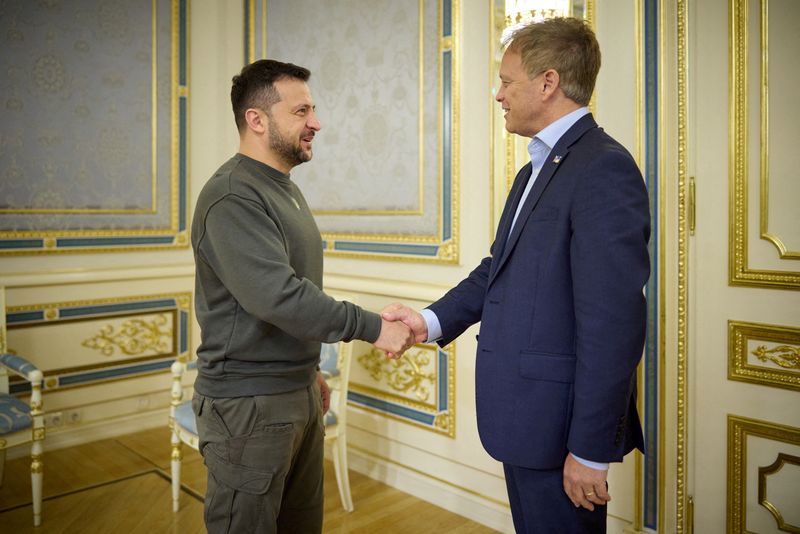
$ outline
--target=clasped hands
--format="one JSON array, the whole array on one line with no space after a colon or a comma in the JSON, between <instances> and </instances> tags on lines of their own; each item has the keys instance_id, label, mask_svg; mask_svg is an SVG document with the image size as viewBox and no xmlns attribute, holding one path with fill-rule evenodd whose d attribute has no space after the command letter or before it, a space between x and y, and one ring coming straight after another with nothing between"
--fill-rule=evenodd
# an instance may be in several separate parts
<instances>
[{"instance_id":1,"label":"clasped hands","mask_svg":"<svg viewBox=\"0 0 800 534\"><path fill-rule=\"evenodd\" d=\"M382 325L379 337L374 343L375 347L385 351L389 358L397 359L409 348L413 345L427 340L428 334L427 325L422 315L413 309L399 303L394 303L385 307L381 312Z\"/></svg>"}]
</instances>

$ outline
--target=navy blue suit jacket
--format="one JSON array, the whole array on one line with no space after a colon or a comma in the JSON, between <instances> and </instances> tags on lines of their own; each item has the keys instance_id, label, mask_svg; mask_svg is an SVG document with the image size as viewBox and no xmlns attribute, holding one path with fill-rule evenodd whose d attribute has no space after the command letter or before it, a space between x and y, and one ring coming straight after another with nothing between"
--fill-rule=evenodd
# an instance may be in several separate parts
<instances>
[{"instance_id":1,"label":"navy blue suit jacket","mask_svg":"<svg viewBox=\"0 0 800 534\"><path fill-rule=\"evenodd\" d=\"M481 321L476 364L477 425L484 448L496 459L513 465L537 469L554 469L563 465L568 451L589 461L616 462L635 447L643 451L643 438L636 406L636 368L643 351L647 313L642 289L649 276L648 242L650 230L649 200L642 176L630 154L587 115L578 120L554 146L524 204L510 236L508 232L520 198L531 173L530 162L518 172L501 217L491 254L465 279L429 308L439 317L445 346L472 324Z\"/></svg>"}]
</instances>

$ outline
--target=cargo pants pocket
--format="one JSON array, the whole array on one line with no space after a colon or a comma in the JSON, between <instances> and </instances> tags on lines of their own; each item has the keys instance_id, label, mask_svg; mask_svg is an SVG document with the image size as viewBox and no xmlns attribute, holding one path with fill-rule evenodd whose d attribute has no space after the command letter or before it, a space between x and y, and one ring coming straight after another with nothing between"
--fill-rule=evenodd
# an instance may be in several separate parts
<instances>
[{"instance_id":1,"label":"cargo pants pocket","mask_svg":"<svg viewBox=\"0 0 800 534\"><path fill-rule=\"evenodd\" d=\"M222 443L209 443L204 450L204 460L209 472L205 511L206 526L210 534L223 534L245 532L274 532L278 512L280 508L285 478L291 463L293 440L293 424L278 424L263 427L246 436L233 437Z\"/></svg>"}]
</instances>

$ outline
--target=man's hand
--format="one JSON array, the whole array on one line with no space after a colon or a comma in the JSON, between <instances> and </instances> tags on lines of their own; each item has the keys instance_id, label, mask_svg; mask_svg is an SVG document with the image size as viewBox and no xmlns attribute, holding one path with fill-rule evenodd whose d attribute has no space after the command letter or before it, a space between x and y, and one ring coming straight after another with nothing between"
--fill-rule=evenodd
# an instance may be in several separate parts
<instances>
[{"instance_id":1,"label":"man's hand","mask_svg":"<svg viewBox=\"0 0 800 534\"><path fill-rule=\"evenodd\" d=\"M381 317L387 321L401 321L412 330L414 337L416 343L426 342L428 338L428 331L427 324L423 316L415 310L400 303L394 303L385 307L381 313Z\"/></svg>"},{"instance_id":2,"label":"man's hand","mask_svg":"<svg viewBox=\"0 0 800 534\"><path fill-rule=\"evenodd\" d=\"M594 505L605 505L611 498L607 490L607 470L597 470L586 466L577 461L570 452L567 456L564 467L563 482L565 492L576 507L582 506L590 511L594 511Z\"/></svg>"},{"instance_id":3,"label":"man's hand","mask_svg":"<svg viewBox=\"0 0 800 534\"><path fill-rule=\"evenodd\" d=\"M317 382L319 386L322 401L323 405L323 415L325 415L329 409L330 405L331 396L331 392L329 387L321 372L317 371Z\"/></svg>"},{"instance_id":4,"label":"man's hand","mask_svg":"<svg viewBox=\"0 0 800 534\"><path fill-rule=\"evenodd\" d=\"M382 319L382 325L379 337L374 343L375 347L385 351L389 358L397 359L402 355L404 351L414 344L414 336L409 328L403 323L399 321L392 322Z\"/></svg>"}]
</instances>

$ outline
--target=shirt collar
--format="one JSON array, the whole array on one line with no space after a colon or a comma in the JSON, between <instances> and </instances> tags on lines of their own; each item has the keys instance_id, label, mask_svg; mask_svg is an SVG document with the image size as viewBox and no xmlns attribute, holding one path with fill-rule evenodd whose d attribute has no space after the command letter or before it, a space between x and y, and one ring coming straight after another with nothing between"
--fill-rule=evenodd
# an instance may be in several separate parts
<instances>
[{"instance_id":1,"label":"shirt collar","mask_svg":"<svg viewBox=\"0 0 800 534\"><path fill-rule=\"evenodd\" d=\"M583 106L561 117L547 126L534 136L528 146L528 151L532 159L537 145L542 144L546 146L549 152L566 132L582 117L590 112L588 107Z\"/></svg>"}]
</instances>

